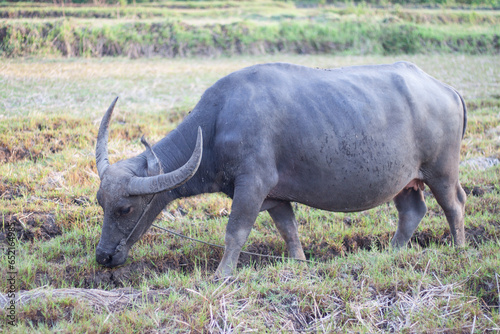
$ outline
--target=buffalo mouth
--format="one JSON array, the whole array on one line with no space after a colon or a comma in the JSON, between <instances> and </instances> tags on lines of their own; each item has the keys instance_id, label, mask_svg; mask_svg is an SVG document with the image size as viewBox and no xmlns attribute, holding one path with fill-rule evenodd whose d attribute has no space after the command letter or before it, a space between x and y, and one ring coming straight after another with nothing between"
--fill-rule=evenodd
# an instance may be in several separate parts
<instances>
[{"instance_id":1,"label":"buffalo mouth","mask_svg":"<svg viewBox=\"0 0 500 334\"><path fill-rule=\"evenodd\" d=\"M97 263L106 267L111 268L119 266L125 263L127 259L128 255L128 247L118 252L105 250L97 246L96 253L96 259Z\"/></svg>"}]
</instances>

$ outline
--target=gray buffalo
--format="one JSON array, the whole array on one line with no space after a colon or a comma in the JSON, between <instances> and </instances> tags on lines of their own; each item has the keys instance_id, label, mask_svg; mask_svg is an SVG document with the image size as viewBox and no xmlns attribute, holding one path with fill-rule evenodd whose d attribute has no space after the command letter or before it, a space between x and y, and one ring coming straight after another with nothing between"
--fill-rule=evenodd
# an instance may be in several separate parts
<instances>
[{"instance_id":1,"label":"gray buffalo","mask_svg":"<svg viewBox=\"0 0 500 334\"><path fill-rule=\"evenodd\" d=\"M143 139L146 150L137 156L110 165L107 152L108 128L116 98L101 121L96 146L96 162L101 184L96 196L105 213L102 234L96 250L96 260L100 264L113 268L124 263L131 247L146 232L162 209L174 199L205 193L221 192L233 199L225 239L225 252L216 272L218 276L229 276L235 268L242 248L260 211L267 210L285 241L290 257L305 260L291 203L298 202L319 209L342 212L363 211L394 199L399 215L398 228L392 240L393 247L405 246L427 211L422 191L425 184L429 187L446 216L455 245L464 245L464 208L466 196L458 180L460 148L466 125L466 107L457 91L428 75L411 63L399 62L391 65L349 67L330 70L316 69L284 63L261 64L242 69L222 78L206 91L194 109L178 127L152 147Z\"/></svg>"}]
</instances>

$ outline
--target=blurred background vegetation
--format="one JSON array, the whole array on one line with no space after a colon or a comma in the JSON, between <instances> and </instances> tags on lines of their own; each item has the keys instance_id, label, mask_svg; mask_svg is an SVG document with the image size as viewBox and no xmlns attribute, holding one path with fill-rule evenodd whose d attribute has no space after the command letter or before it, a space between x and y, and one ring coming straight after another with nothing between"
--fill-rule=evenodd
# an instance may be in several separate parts
<instances>
[{"instance_id":1,"label":"blurred background vegetation","mask_svg":"<svg viewBox=\"0 0 500 334\"><path fill-rule=\"evenodd\" d=\"M494 9L499 7L499 0L470 0L394 1L342 2L308 1L294 2L262 0L258 1L198 1L126 2L83 1L63 2L55 0L43 2L14 2L0 3L0 56L7 57L30 56L100 57L105 56L127 56L131 58L159 56L163 57L210 56L245 54L251 55L277 53L316 54L407 54L441 52L462 52L468 54L498 54L500 47L500 13Z\"/></svg>"}]
</instances>

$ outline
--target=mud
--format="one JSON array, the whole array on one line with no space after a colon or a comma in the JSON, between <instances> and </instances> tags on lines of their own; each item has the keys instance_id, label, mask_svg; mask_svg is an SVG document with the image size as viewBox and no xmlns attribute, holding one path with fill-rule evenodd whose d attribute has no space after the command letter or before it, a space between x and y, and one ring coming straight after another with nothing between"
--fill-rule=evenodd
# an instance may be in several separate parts
<instances>
[{"instance_id":1,"label":"mud","mask_svg":"<svg viewBox=\"0 0 500 334\"><path fill-rule=\"evenodd\" d=\"M105 288L107 289L120 288L128 286L139 286L144 280L172 270L180 271L186 273L193 272L196 263L183 254L179 256L144 260L138 261L128 260L125 265L113 269L101 267L97 269L83 269L78 266L67 266L63 274L66 281L75 281L80 282L79 288ZM201 267L203 271L213 273L217 267L219 259L210 260ZM50 284L50 278L45 277L48 281Z\"/></svg>"},{"instance_id":2,"label":"mud","mask_svg":"<svg viewBox=\"0 0 500 334\"><path fill-rule=\"evenodd\" d=\"M481 197L488 193L492 193L495 192L495 185L491 184L487 184L489 185L477 186L464 186L462 187L468 197L470 195L477 197Z\"/></svg>"},{"instance_id":3,"label":"mud","mask_svg":"<svg viewBox=\"0 0 500 334\"><path fill-rule=\"evenodd\" d=\"M465 228L465 232L466 238L467 243L473 246L477 246L491 240L493 240L498 237L488 232L487 232L484 226L475 226L477 227Z\"/></svg>"},{"instance_id":4,"label":"mud","mask_svg":"<svg viewBox=\"0 0 500 334\"><path fill-rule=\"evenodd\" d=\"M365 235L364 236L360 235L356 235L352 237L345 237L343 242L343 246L345 250L345 252L350 253L355 252L359 250L370 250L376 245L380 245L379 239L375 238Z\"/></svg>"},{"instance_id":5,"label":"mud","mask_svg":"<svg viewBox=\"0 0 500 334\"><path fill-rule=\"evenodd\" d=\"M448 230L444 231L443 233L437 234L435 230L429 229L425 229L417 232L411 237L409 247L414 247L412 246L417 245L423 248L428 248L431 244L442 245L446 244L451 245L451 236Z\"/></svg>"},{"instance_id":6,"label":"mud","mask_svg":"<svg viewBox=\"0 0 500 334\"><path fill-rule=\"evenodd\" d=\"M489 312L494 313L498 313L500 310L500 302L499 298L497 280L500 281L500 275L495 272L489 272L485 273L481 273L480 275L472 275L469 280L465 284L469 291L470 290L472 294L478 296L482 301L484 309Z\"/></svg>"},{"instance_id":7,"label":"mud","mask_svg":"<svg viewBox=\"0 0 500 334\"><path fill-rule=\"evenodd\" d=\"M25 214L3 215L1 217L3 223L0 227L0 243L6 240L8 232L13 230L18 240L26 242L27 241L32 241L35 239L47 240L62 234L62 230L55 221L55 216L50 213L37 213L32 212Z\"/></svg>"}]
</instances>

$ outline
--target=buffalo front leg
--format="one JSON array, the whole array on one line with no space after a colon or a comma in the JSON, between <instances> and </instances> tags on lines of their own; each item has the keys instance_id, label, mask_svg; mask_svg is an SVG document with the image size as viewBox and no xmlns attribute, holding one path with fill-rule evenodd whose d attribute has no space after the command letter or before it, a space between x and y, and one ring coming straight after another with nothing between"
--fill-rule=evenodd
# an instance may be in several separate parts
<instances>
[{"instance_id":1,"label":"buffalo front leg","mask_svg":"<svg viewBox=\"0 0 500 334\"><path fill-rule=\"evenodd\" d=\"M405 246L413 234L427 210L424 199L423 193L421 189L415 190L412 187L401 191L394 199L395 204L399 215L398 228L391 242L393 247L398 248Z\"/></svg>"},{"instance_id":2,"label":"buffalo front leg","mask_svg":"<svg viewBox=\"0 0 500 334\"><path fill-rule=\"evenodd\" d=\"M290 257L301 260L306 260L303 250L302 246L299 239L298 230L298 225L294 215L293 209L290 202L281 202L273 208L267 209L274 222L278 230L286 243L289 254Z\"/></svg>"},{"instance_id":3,"label":"buffalo front leg","mask_svg":"<svg viewBox=\"0 0 500 334\"><path fill-rule=\"evenodd\" d=\"M225 243L225 249L223 257L216 271L216 277L225 277L230 276L236 267L241 250L248 237L257 217L263 202L267 194L262 186L262 182L256 181L246 180L235 187L230 217L226 228Z\"/></svg>"}]
</instances>

